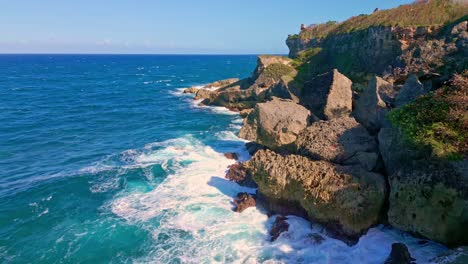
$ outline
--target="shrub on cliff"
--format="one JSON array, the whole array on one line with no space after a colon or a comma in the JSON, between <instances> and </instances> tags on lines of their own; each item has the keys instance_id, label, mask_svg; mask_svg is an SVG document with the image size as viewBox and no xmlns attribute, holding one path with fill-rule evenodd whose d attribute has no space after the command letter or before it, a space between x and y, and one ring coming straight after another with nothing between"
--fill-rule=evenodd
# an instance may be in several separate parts
<instances>
[{"instance_id":1,"label":"shrub on cliff","mask_svg":"<svg viewBox=\"0 0 468 264\"><path fill-rule=\"evenodd\" d=\"M455 74L449 85L443 87L425 96L419 98L414 102L403 107L392 110L389 114L389 118L393 125L401 129L407 141L413 145L428 148L435 157L446 159L455 160L466 158L468 151L468 144L467 140L468 132L468 118L467 114L468 102L468 70L461 74Z\"/></svg>"}]
</instances>

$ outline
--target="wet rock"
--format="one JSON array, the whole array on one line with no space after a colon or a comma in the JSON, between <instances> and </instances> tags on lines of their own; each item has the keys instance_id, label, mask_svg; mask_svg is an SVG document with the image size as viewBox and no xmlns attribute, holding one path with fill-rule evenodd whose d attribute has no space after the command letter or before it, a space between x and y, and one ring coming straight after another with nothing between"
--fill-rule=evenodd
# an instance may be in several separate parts
<instances>
[{"instance_id":1,"label":"wet rock","mask_svg":"<svg viewBox=\"0 0 468 264\"><path fill-rule=\"evenodd\" d=\"M300 95L300 103L308 109L315 115L322 119L330 120L336 118L347 116L352 112L352 81L335 69L333 71L320 75L305 83Z\"/></svg>"},{"instance_id":2,"label":"wet rock","mask_svg":"<svg viewBox=\"0 0 468 264\"><path fill-rule=\"evenodd\" d=\"M344 117L327 121L314 122L300 133L295 143L298 154L304 155L316 160L326 160L336 163L350 165L357 164L361 165L366 169L370 171L374 169L377 163L378 155L378 148L376 140L368 132L365 128L351 117Z\"/></svg>"},{"instance_id":3,"label":"wet rock","mask_svg":"<svg viewBox=\"0 0 468 264\"><path fill-rule=\"evenodd\" d=\"M382 175L366 171L360 166L343 166L324 161L312 161L305 157L297 155L281 155L269 150L259 150L246 165L252 173L252 177L259 186L258 191L271 202L279 201L292 207L298 204L305 210L309 219L322 223L327 227L334 230L333 234L337 237L346 237L354 241L371 226L378 223L385 198L385 181Z\"/></svg>"},{"instance_id":4,"label":"wet rock","mask_svg":"<svg viewBox=\"0 0 468 264\"><path fill-rule=\"evenodd\" d=\"M256 202L254 196L250 194L243 192L242 193L238 193L236 197L233 202L235 206L234 211L240 213L250 207L254 207L256 206Z\"/></svg>"},{"instance_id":5,"label":"wet rock","mask_svg":"<svg viewBox=\"0 0 468 264\"><path fill-rule=\"evenodd\" d=\"M228 159L231 159L238 160L238 158L239 158L237 153L229 152L225 153L224 152L224 156Z\"/></svg>"},{"instance_id":6,"label":"wet rock","mask_svg":"<svg viewBox=\"0 0 468 264\"><path fill-rule=\"evenodd\" d=\"M255 107L254 111L244 120L244 124L239 133L239 137L256 142L271 148L276 148L283 145L287 145L292 143L296 140L297 136L308 124L310 116L310 112L302 106L297 104L290 100L275 98L273 100L265 103L258 103Z\"/></svg>"},{"instance_id":7,"label":"wet rock","mask_svg":"<svg viewBox=\"0 0 468 264\"><path fill-rule=\"evenodd\" d=\"M270 241L272 242L276 240L283 232L287 232L289 228L289 225L285 216L277 216L269 233L270 233L271 238Z\"/></svg>"},{"instance_id":8,"label":"wet rock","mask_svg":"<svg viewBox=\"0 0 468 264\"><path fill-rule=\"evenodd\" d=\"M250 174L245 166L241 163L236 163L234 164L229 166L227 172L225 176L228 180L238 183L238 184L243 186L255 188L257 187L256 183L252 180L251 174Z\"/></svg>"},{"instance_id":9,"label":"wet rock","mask_svg":"<svg viewBox=\"0 0 468 264\"><path fill-rule=\"evenodd\" d=\"M387 264L414 264L415 259L411 257L411 256L406 245L402 243L394 243L393 245L392 243L392 248L391 252L389 256L384 263Z\"/></svg>"},{"instance_id":10,"label":"wet rock","mask_svg":"<svg viewBox=\"0 0 468 264\"><path fill-rule=\"evenodd\" d=\"M193 94L197 93L197 92L200 88L195 87L192 87L184 89L183 93L186 94L188 93Z\"/></svg>"}]
</instances>

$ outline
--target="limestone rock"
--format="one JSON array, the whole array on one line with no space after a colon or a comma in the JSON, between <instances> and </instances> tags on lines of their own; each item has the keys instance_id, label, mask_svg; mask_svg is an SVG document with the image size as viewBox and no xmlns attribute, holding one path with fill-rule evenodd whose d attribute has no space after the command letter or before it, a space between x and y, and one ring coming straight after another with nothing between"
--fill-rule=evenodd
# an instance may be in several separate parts
<instances>
[{"instance_id":1,"label":"limestone rock","mask_svg":"<svg viewBox=\"0 0 468 264\"><path fill-rule=\"evenodd\" d=\"M395 105L396 107L400 107L412 102L413 101L420 96L425 94L426 92L422 83L421 83L416 75L413 74L409 76L404 85L398 93L395 99Z\"/></svg>"},{"instance_id":2,"label":"limestone rock","mask_svg":"<svg viewBox=\"0 0 468 264\"><path fill-rule=\"evenodd\" d=\"M289 204L293 207L298 204L305 209L309 218L324 224L332 230L335 237L356 239L371 226L378 223L385 197L385 182L382 175L366 171L359 166L342 166L323 161L312 161L303 156L295 155L283 156L269 150L259 150L247 164L252 174L253 178L257 183L259 193L272 201L278 201Z\"/></svg>"},{"instance_id":3,"label":"limestone rock","mask_svg":"<svg viewBox=\"0 0 468 264\"><path fill-rule=\"evenodd\" d=\"M333 71L320 75L305 83L300 96L300 103L310 110L321 119L329 119L327 120L349 115L352 110L352 81L335 69Z\"/></svg>"},{"instance_id":4,"label":"limestone rock","mask_svg":"<svg viewBox=\"0 0 468 264\"><path fill-rule=\"evenodd\" d=\"M260 103L256 105L254 110L244 121L243 127L240 129L239 137L256 142L271 148L275 148L284 145L292 144L296 139L299 133L308 125L310 113L306 108L289 100L274 98L273 100L265 103Z\"/></svg>"},{"instance_id":5,"label":"limestone rock","mask_svg":"<svg viewBox=\"0 0 468 264\"><path fill-rule=\"evenodd\" d=\"M379 132L379 146L389 180L390 189L388 219L389 223L400 229L421 235L432 240L451 245L468 244L468 239L468 192L468 176L465 170L461 169L463 161L455 163L431 158L425 152L407 144L399 131L394 129L384 128Z\"/></svg>"},{"instance_id":6,"label":"limestone rock","mask_svg":"<svg viewBox=\"0 0 468 264\"><path fill-rule=\"evenodd\" d=\"M389 111L389 106L393 103L396 92L392 84L389 83L379 77L375 76L370 80L369 84L357 101L354 112L353 113L357 121L362 124L371 131L378 131L382 127L386 127L390 126L386 118L386 116Z\"/></svg>"},{"instance_id":7,"label":"limestone rock","mask_svg":"<svg viewBox=\"0 0 468 264\"><path fill-rule=\"evenodd\" d=\"M325 160L342 164L361 164L365 169L370 170L374 169L376 165L378 156L377 152L378 148L375 140L362 125L357 122L351 117L344 117L327 121L314 122L300 133L295 143L296 148L299 154L304 155L316 160Z\"/></svg>"}]
</instances>

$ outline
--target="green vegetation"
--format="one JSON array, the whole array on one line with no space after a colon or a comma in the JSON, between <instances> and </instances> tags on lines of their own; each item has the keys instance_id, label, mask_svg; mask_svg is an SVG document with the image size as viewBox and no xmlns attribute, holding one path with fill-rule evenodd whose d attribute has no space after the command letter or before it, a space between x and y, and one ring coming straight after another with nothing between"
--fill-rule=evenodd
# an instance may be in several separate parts
<instances>
[{"instance_id":1,"label":"green vegetation","mask_svg":"<svg viewBox=\"0 0 468 264\"><path fill-rule=\"evenodd\" d=\"M461 75L455 75L450 86L445 86L434 92L417 99L416 101L401 108L393 110L389 113L389 118L393 125L401 129L407 141L415 146L425 147L431 150L432 155L442 159L456 160L463 159L468 153L468 144L467 140L468 132L468 114L466 110L468 103L468 70Z\"/></svg>"},{"instance_id":2,"label":"green vegetation","mask_svg":"<svg viewBox=\"0 0 468 264\"><path fill-rule=\"evenodd\" d=\"M333 34L347 33L368 28L374 26L425 26L444 25L458 18L468 14L468 4L456 3L450 0L432 0L427 3L417 3L406 5L402 5L397 8L386 10L381 10L369 15L361 15L353 17L341 23L336 23L330 22L323 24L313 26L303 31L298 35L291 35L289 39L299 38L303 39L320 38L324 38Z\"/></svg>"},{"instance_id":3,"label":"green vegetation","mask_svg":"<svg viewBox=\"0 0 468 264\"><path fill-rule=\"evenodd\" d=\"M283 76L288 75L294 72L294 68L291 66L281 63L273 63L265 68L264 72L264 76L267 78L279 79Z\"/></svg>"},{"instance_id":4,"label":"green vegetation","mask_svg":"<svg viewBox=\"0 0 468 264\"><path fill-rule=\"evenodd\" d=\"M299 66L301 65L309 59L315 56L322 51L322 48L318 48L318 47L316 48L311 48L301 51L296 57L294 61L294 66Z\"/></svg>"}]
</instances>

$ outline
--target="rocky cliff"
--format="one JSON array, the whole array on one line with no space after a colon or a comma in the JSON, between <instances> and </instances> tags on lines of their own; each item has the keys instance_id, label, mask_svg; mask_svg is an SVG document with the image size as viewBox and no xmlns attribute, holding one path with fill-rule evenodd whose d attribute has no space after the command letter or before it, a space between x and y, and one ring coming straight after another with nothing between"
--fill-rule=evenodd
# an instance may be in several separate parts
<instances>
[{"instance_id":1,"label":"rocky cliff","mask_svg":"<svg viewBox=\"0 0 468 264\"><path fill-rule=\"evenodd\" d=\"M370 15L361 15L340 23L332 22L303 29L300 34L289 36L290 58L278 56L260 56L257 67L249 79L226 81L221 88L198 90L196 97L203 99L203 104L224 106L240 111L245 120L239 136L256 143L248 146L253 158L240 166L243 175L249 175L258 185L258 197L264 207L275 213L296 214L322 223L330 233L350 243L354 242L373 225L383 223L449 245L468 244L468 158L468 69L468 4L460 1L432 0L401 6L395 9L378 11Z\"/></svg>"}]
</instances>

